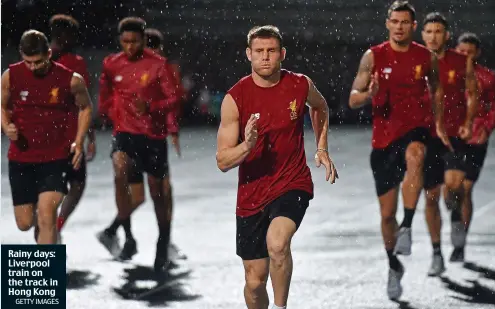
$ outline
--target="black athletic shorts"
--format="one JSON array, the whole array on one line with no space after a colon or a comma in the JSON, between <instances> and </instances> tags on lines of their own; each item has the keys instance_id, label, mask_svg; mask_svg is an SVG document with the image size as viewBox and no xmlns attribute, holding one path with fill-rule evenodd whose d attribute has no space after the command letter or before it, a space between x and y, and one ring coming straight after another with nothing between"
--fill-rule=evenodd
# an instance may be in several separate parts
<instances>
[{"instance_id":1,"label":"black athletic shorts","mask_svg":"<svg viewBox=\"0 0 495 309\"><path fill-rule=\"evenodd\" d=\"M377 196L381 196L397 186L402 182L407 168L407 164L405 156L408 145L414 142L420 142L426 145L431 136L428 129L419 127L410 131L395 141L385 148L381 149L373 149L370 156L370 163L375 181L375 185Z\"/></svg>"},{"instance_id":2,"label":"black athletic shorts","mask_svg":"<svg viewBox=\"0 0 495 309\"><path fill-rule=\"evenodd\" d=\"M144 183L144 177L142 168L139 166L134 162L130 166L128 174L128 182L131 184L139 184Z\"/></svg>"},{"instance_id":3,"label":"black athletic shorts","mask_svg":"<svg viewBox=\"0 0 495 309\"><path fill-rule=\"evenodd\" d=\"M86 164L87 166L85 155L83 154L81 165L78 170L74 170L71 166L68 170L66 177L67 177L67 181L69 184L74 181L81 183L85 182L87 174L87 169ZM69 159L70 161L69 160L70 164L72 161L72 156L73 158L72 154Z\"/></svg>"},{"instance_id":4,"label":"black athletic shorts","mask_svg":"<svg viewBox=\"0 0 495 309\"><path fill-rule=\"evenodd\" d=\"M466 166L466 179L467 179L475 183L478 179L486 157L488 147L488 143L478 145L467 145Z\"/></svg>"},{"instance_id":5,"label":"black athletic shorts","mask_svg":"<svg viewBox=\"0 0 495 309\"><path fill-rule=\"evenodd\" d=\"M166 139L151 139L143 135L137 135L123 132L119 132L113 137L112 148L112 153L119 151L125 152L138 168L141 172L145 172L154 177L159 179L163 179L168 176L169 171L168 162L168 151Z\"/></svg>"},{"instance_id":6,"label":"black athletic shorts","mask_svg":"<svg viewBox=\"0 0 495 309\"><path fill-rule=\"evenodd\" d=\"M461 139L457 137L449 137L452 146L454 150L454 152L448 150L439 138L432 138L427 146L427 152L424 167L424 189L431 189L439 185L444 183L444 175L447 170L458 170L466 172L466 158L467 144Z\"/></svg>"},{"instance_id":7,"label":"black athletic shorts","mask_svg":"<svg viewBox=\"0 0 495 309\"><path fill-rule=\"evenodd\" d=\"M267 240L266 240L268 229L272 220L277 217L286 217L295 222L297 229L300 226L311 198L310 194L304 191L294 190L284 194L269 204L260 212L248 217L242 217L236 216L236 253L244 260L251 260L264 258L268 258Z\"/></svg>"},{"instance_id":8,"label":"black athletic shorts","mask_svg":"<svg viewBox=\"0 0 495 309\"><path fill-rule=\"evenodd\" d=\"M39 194L45 192L59 192L65 195L68 191L67 184L67 173L72 168L71 163L68 159L65 159L42 163L29 163L9 161L9 176L12 198L14 206L18 206L26 204L33 204L37 203Z\"/></svg>"}]
</instances>

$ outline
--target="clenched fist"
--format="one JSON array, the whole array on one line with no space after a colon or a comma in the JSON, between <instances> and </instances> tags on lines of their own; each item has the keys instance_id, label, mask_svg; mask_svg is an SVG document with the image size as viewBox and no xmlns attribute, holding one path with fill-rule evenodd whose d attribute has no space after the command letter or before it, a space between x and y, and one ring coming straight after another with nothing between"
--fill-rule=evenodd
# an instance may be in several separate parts
<instances>
[{"instance_id":1,"label":"clenched fist","mask_svg":"<svg viewBox=\"0 0 495 309\"><path fill-rule=\"evenodd\" d=\"M7 127L5 134L10 140L14 141L18 140L18 131L16 127L13 123L10 123Z\"/></svg>"},{"instance_id":2,"label":"clenched fist","mask_svg":"<svg viewBox=\"0 0 495 309\"><path fill-rule=\"evenodd\" d=\"M249 148L249 149L253 149L255 146L258 138L257 117L253 114L252 114L247 123L245 129L245 139L246 143Z\"/></svg>"}]
</instances>

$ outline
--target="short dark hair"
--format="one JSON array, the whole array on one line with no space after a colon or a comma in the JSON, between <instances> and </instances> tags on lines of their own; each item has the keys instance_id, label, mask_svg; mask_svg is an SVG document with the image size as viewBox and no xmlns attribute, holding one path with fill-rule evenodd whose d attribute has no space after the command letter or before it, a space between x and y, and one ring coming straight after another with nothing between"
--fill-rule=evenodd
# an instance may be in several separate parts
<instances>
[{"instance_id":1,"label":"short dark hair","mask_svg":"<svg viewBox=\"0 0 495 309\"><path fill-rule=\"evenodd\" d=\"M274 38L278 40L281 48L283 47L283 39L279 29L275 26L271 25L266 25L262 26L258 26L254 27L248 32L247 39L247 43L249 47L251 47L252 41L256 38Z\"/></svg>"},{"instance_id":2,"label":"short dark hair","mask_svg":"<svg viewBox=\"0 0 495 309\"><path fill-rule=\"evenodd\" d=\"M164 37L162 33L157 29L153 28L147 28L145 31L146 41L146 45L148 48L155 49L160 48L164 43Z\"/></svg>"},{"instance_id":3,"label":"short dark hair","mask_svg":"<svg viewBox=\"0 0 495 309\"><path fill-rule=\"evenodd\" d=\"M388 17L389 19L393 11L394 12L402 12L406 11L409 12L413 21L416 21L416 12L414 6L407 1L401 1L399 0L392 3L388 10Z\"/></svg>"},{"instance_id":4,"label":"short dark hair","mask_svg":"<svg viewBox=\"0 0 495 309\"><path fill-rule=\"evenodd\" d=\"M20 40L19 47L19 51L23 54L27 56L43 55L47 55L49 50L49 45L48 40L45 34L39 31L35 30L29 30L24 32Z\"/></svg>"},{"instance_id":5,"label":"short dark hair","mask_svg":"<svg viewBox=\"0 0 495 309\"><path fill-rule=\"evenodd\" d=\"M119 22L118 29L118 33L121 34L126 31L139 33L144 36L146 27L146 23L144 19L137 17L126 17Z\"/></svg>"},{"instance_id":6,"label":"short dark hair","mask_svg":"<svg viewBox=\"0 0 495 309\"><path fill-rule=\"evenodd\" d=\"M447 30L449 29L449 25L447 20L445 16L439 12L433 12L428 14L427 15L423 22L423 26L427 25L429 23L439 23L443 25L446 31Z\"/></svg>"},{"instance_id":7,"label":"short dark hair","mask_svg":"<svg viewBox=\"0 0 495 309\"><path fill-rule=\"evenodd\" d=\"M474 33L469 32L465 32L460 35L458 39L458 44L465 43L471 44L475 45L477 49L480 49L481 45L481 41L479 37Z\"/></svg>"},{"instance_id":8,"label":"short dark hair","mask_svg":"<svg viewBox=\"0 0 495 309\"><path fill-rule=\"evenodd\" d=\"M76 36L78 34L80 25L78 21L70 15L60 14L56 14L50 18L49 24L50 28L51 36L56 39L60 39L64 34L72 36Z\"/></svg>"}]
</instances>

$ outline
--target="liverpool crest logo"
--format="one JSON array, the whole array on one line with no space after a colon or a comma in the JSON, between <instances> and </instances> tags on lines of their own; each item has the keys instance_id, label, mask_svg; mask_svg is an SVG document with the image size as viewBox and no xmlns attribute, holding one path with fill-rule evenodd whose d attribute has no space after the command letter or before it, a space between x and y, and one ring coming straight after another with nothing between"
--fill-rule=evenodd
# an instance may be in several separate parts
<instances>
[{"instance_id":1,"label":"liverpool crest logo","mask_svg":"<svg viewBox=\"0 0 495 309\"><path fill-rule=\"evenodd\" d=\"M290 115L290 119L293 120L297 119L298 118L297 111L297 102L295 98L294 100L289 103L289 108L287 109L291 110Z\"/></svg>"}]
</instances>

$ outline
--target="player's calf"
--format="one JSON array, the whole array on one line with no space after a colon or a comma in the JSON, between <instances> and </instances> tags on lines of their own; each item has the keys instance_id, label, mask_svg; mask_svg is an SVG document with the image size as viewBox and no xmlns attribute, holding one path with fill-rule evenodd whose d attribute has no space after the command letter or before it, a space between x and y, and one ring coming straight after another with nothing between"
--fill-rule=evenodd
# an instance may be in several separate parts
<instances>
[{"instance_id":1,"label":"player's calf","mask_svg":"<svg viewBox=\"0 0 495 309\"><path fill-rule=\"evenodd\" d=\"M61 206L59 214L57 220L57 230L60 232L69 217L73 212L78 204L84 192L86 184L85 179L84 181L74 180L70 182L70 187L67 195L64 199Z\"/></svg>"},{"instance_id":2,"label":"player's calf","mask_svg":"<svg viewBox=\"0 0 495 309\"><path fill-rule=\"evenodd\" d=\"M463 190L463 183L465 176L465 172L458 170L447 170L445 173L444 185L445 183L444 193L445 203L449 210L456 210L460 215L460 210L462 202Z\"/></svg>"},{"instance_id":3,"label":"player's calf","mask_svg":"<svg viewBox=\"0 0 495 309\"><path fill-rule=\"evenodd\" d=\"M451 211L451 241L454 247L454 250L449 260L453 262L462 261L464 258L464 251L463 249L465 245L466 235L465 225L462 221L462 203L464 199L464 191L463 184L465 173L459 170L447 170L445 177L445 190L444 192L445 202L447 206Z\"/></svg>"},{"instance_id":4,"label":"player's calf","mask_svg":"<svg viewBox=\"0 0 495 309\"><path fill-rule=\"evenodd\" d=\"M406 171L402 185L402 191L404 207L404 219L400 227L410 228L412 223L413 218L420 194L423 188L423 178L426 149L425 144L418 142L413 142L407 146L405 157L407 170Z\"/></svg>"},{"instance_id":5,"label":"player's calf","mask_svg":"<svg viewBox=\"0 0 495 309\"><path fill-rule=\"evenodd\" d=\"M273 219L268 229L267 236L267 247L270 259L270 274L274 290L274 303L279 306L285 306L287 302L293 266L292 256L290 250L290 246L291 240L297 229L295 222L287 217L280 216Z\"/></svg>"},{"instance_id":6,"label":"player's calf","mask_svg":"<svg viewBox=\"0 0 495 309\"><path fill-rule=\"evenodd\" d=\"M112 155L114 171L114 177L115 189L116 201L118 209L119 214L118 215L120 219L125 219L131 215L132 211L132 199L129 188L128 175L130 160L127 154L121 151L117 151Z\"/></svg>"},{"instance_id":7,"label":"player's calf","mask_svg":"<svg viewBox=\"0 0 495 309\"><path fill-rule=\"evenodd\" d=\"M156 254L154 266L156 272L162 272L167 271L170 265L170 260L168 252L170 241L171 223L168 219L168 212L166 202L166 195L167 191L165 180L156 177L150 176L148 178L148 182L150 190L150 194L154 205L156 218L158 223L159 233L157 244Z\"/></svg>"},{"instance_id":8,"label":"player's calf","mask_svg":"<svg viewBox=\"0 0 495 309\"><path fill-rule=\"evenodd\" d=\"M463 195L462 208L461 206L462 212L461 216L462 218L462 222L467 233L471 222L473 210L472 194L472 190L474 185L474 182L470 180L466 179L463 182Z\"/></svg>"},{"instance_id":9,"label":"player's calf","mask_svg":"<svg viewBox=\"0 0 495 309\"><path fill-rule=\"evenodd\" d=\"M266 286L269 273L269 259L265 258L264 259L248 260L243 261L245 272L245 280L244 295L246 303L248 309L267 309L269 304L268 294L267 293Z\"/></svg>"}]
</instances>

